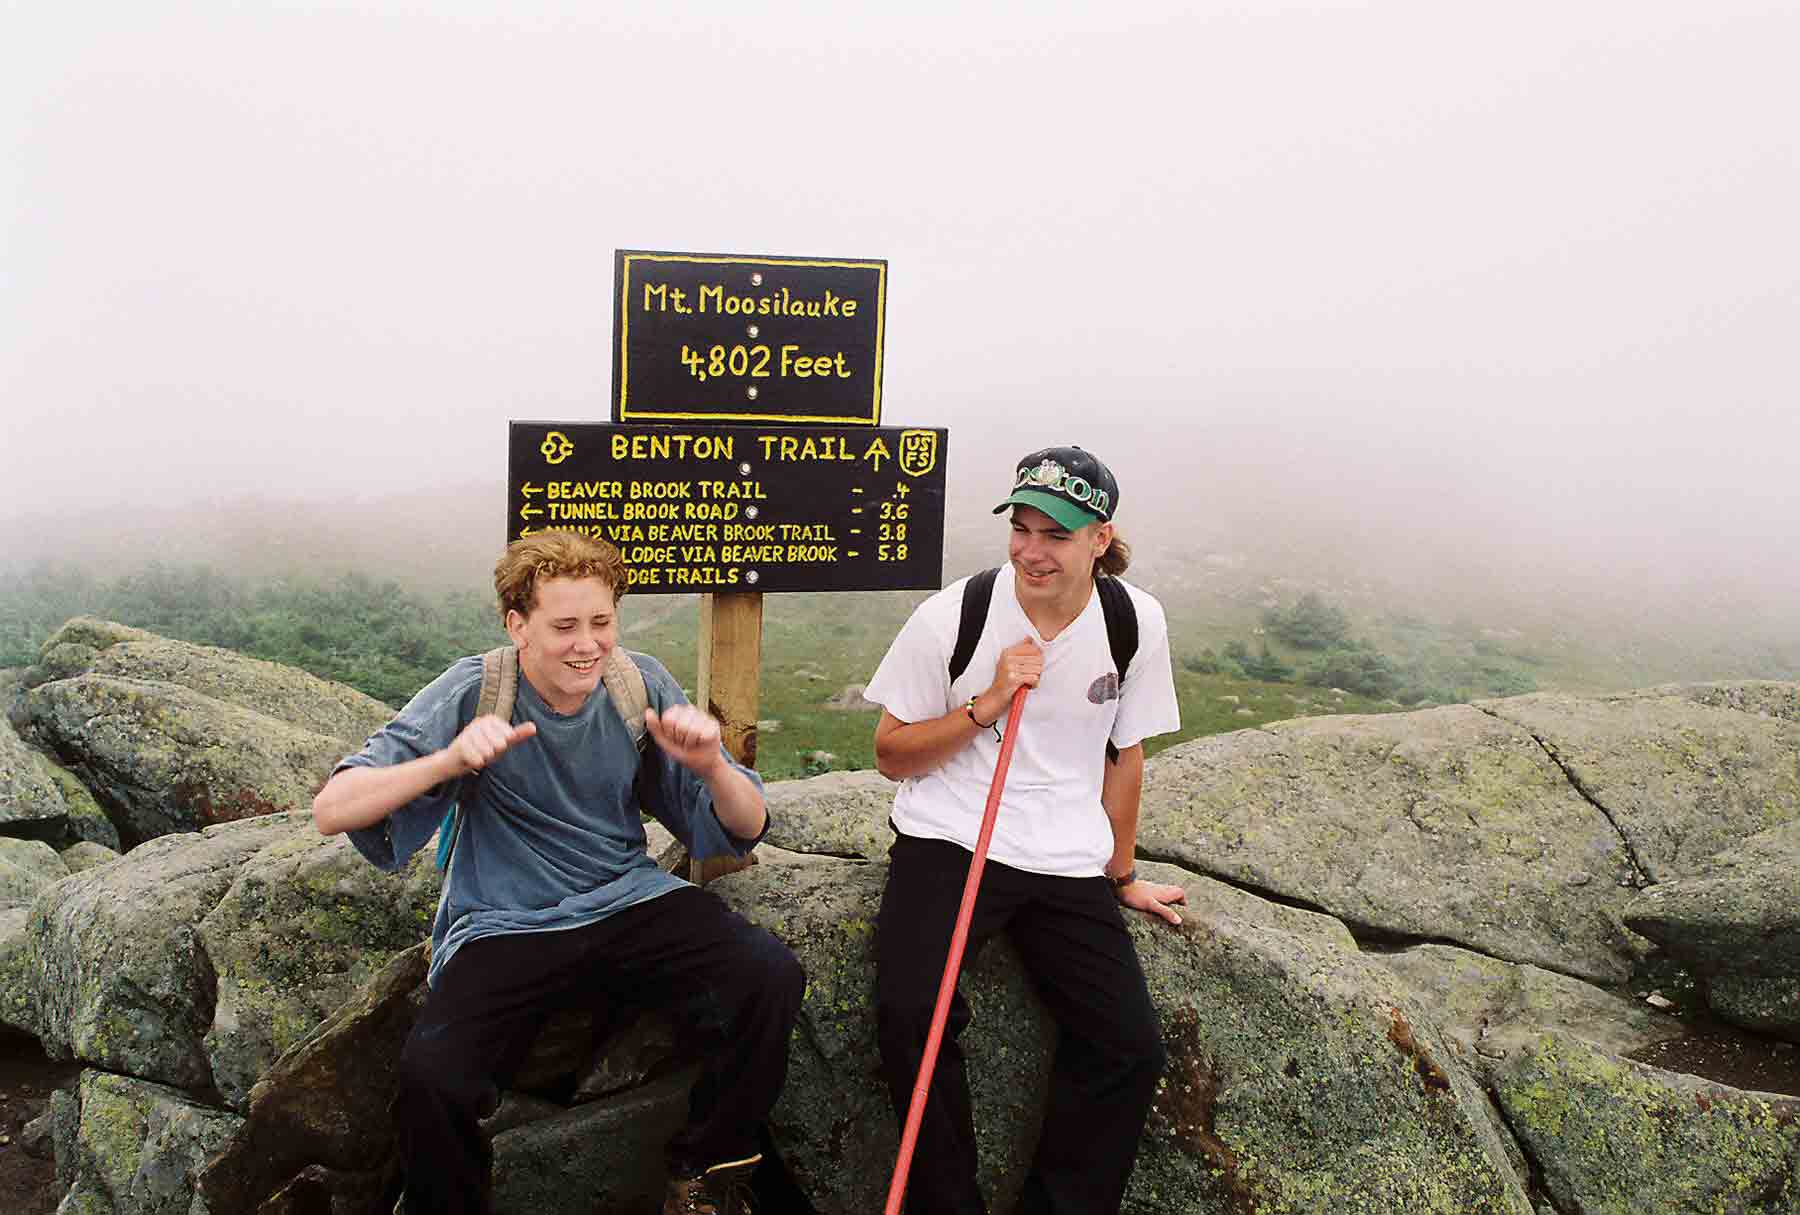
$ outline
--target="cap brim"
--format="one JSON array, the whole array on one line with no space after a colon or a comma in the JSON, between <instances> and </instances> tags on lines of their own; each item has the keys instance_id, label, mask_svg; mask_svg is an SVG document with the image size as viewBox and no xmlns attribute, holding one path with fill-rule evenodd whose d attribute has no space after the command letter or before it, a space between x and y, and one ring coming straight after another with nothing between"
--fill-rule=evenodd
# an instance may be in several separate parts
<instances>
[{"instance_id":1,"label":"cap brim","mask_svg":"<svg viewBox=\"0 0 1800 1215\"><path fill-rule=\"evenodd\" d=\"M993 513L1000 513L1012 506L1024 506L1036 509L1049 516L1064 528L1072 531L1104 520L1059 496L1039 490L1021 489L1016 491L995 508Z\"/></svg>"}]
</instances>

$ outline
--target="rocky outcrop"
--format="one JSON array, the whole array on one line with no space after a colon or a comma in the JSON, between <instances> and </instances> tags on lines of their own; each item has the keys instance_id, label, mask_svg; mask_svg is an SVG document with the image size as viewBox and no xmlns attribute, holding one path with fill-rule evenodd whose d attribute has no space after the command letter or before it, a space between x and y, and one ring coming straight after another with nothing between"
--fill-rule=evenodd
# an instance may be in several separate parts
<instances>
[{"instance_id":1,"label":"rocky outcrop","mask_svg":"<svg viewBox=\"0 0 1800 1215\"><path fill-rule=\"evenodd\" d=\"M105 807L125 844L257 815L304 808L335 762L392 715L389 708L355 691L285 667L213 648L172 641L104 622L73 620L46 642L16 710L26 734L73 771Z\"/></svg>"},{"instance_id":2,"label":"rocky outcrop","mask_svg":"<svg viewBox=\"0 0 1800 1215\"><path fill-rule=\"evenodd\" d=\"M50 845L39 840L28 840L0 836L0 909L28 906L47 885L69 875L68 866Z\"/></svg>"},{"instance_id":3,"label":"rocky outcrop","mask_svg":"<svg viewBox=\"0 0 1800 1215\"><path fill-rule=\"evenodd\" d=\"M1800 818L1800 772L1793 759L1800 746L1800 722L1768 713L1769 684L1657 690L1600 699L1541 693L1483 704L1482 709L1531 733L1574 785L1616 827L1646 884L1664 882L1696 872L1715 853L1751 835Z\"/></svg>"},{"instance_id":4,"label":"rocky outcrop","mask_svg":"<svg viewBox=\"0 0 1800 1215\"><path fill-rule=\"evenodd\" d=\"M0 712L0 835L37 839L63 846L79 841L90 841L116 849L119 842L117 832L86 788L73 775L30 746L18 734L8 716ZM15 672L12 677L0 682L0 706L10 702L19 681Z\"/></svg>"},{"instance_id":5,"label":"rocky outcrop","mask_svg":"<svg viewBox=\"0 0 1800 1215\"><path fill-rule=\"evenodd\" d=\"M242 1120L198 1101L176 1089L124 1076L89 1070L82 1073L75 1096L75 1108L64 1115L64 1138L56 1146L59 1175L66 1174L70 1189L57 1210L63 1215L190 1215L194 1207L193 1177L202 1163L224 1143Z\"/></svg>"},{"instance_id":6,"label":"rocky outcrop","mask_svg":"<svg viewBox=\"0 0 1800 1215\"><path fill-rule=\"evenodd\" d=\"M1526 964L1513 964L1455 947L1429 944L1375 956L1380 963L1396 973L1437 1025L1464 1049L1464 1058L1485 1075L1491 1073L1493 1064L1554 1031L1620 1057L1682 1036L1686 1029L1678 1019L1654 1012L1642 1002L1629 1000L1577 979Z\"/></svg>"},{"instance_id":7,"label":"rocky outcrop","mask_svg":"<svg viewBox=\"0 0 1800 1215\"><path fill-rule=\"evenodd\" d=\"M1652 939L1705 980L1708 1003L1722 1018L1753 1030L1776 1034L1800 1043L1800 851L1800 822L1793 822L1759 834L1711 858L1697 874L1648 888L1626 908L1624 916L1633 929Z\"/></svg>"},{"instance_id":8,"label":"rocky outcrop","mask_svg":"<svg viewBox=\"0 0 1800 1215\"><path fill-rule=\"evenodd\" d=\"M1547 1035L1530 1049L1517 1053L1500 1071L1494 1087L1507 1121L1538 1165L1557 1210L1602 1215L1752 1213L1775 1215L1800 1211L1800 1102L1788 1097L1742 1092L1612 1057L1597 1048L1563 1036Z\"/></svg>"},{"instance_id":9,"label":"rocky outcrop","mask_svg":"<svg viewBox=\"0 0 1800 1215\"><path fill-rule=\"evenodd\" d=\"M1619 833L1572 786L1529 733L1466 705L1396 715L1301 719L1194 741L1161 753L1148 763L1139 828L1139 851L1262 893L1302 903L1343 920L1361 934L1448 942L1513 962L1528 963L1599 982L1620 982L1630 973L1637 951L1618 916L1638 881Z\"/></svg>"},{"instance_id":10,"label":"rocky outcrop","mask_svg":"<svg viewBox=\"0 0 1800 1215\"><path fill-rule=\"evenodd\" d=\"M1625 994L1620 982L1644 954L1685 961L1725 1012L1734 975L1787 982L1796 837L1794 685L1687 686L1591 701L1538 697L1375 718L1311 718L1184 744L1156 757L1146 778L1140 872L1187 889L1184 925L1130 919L1171 1054L1125 1207L1128 1211L1477 1212L1688 1210L1793 1211L1794 1098L1732 1091L1623 1060L1684 1027ZM0 1018L91 1069L52 1109L67 1211L384 1212L393 1203L392 1066L422 998L423 936L438 887L428 856L397 877L382 876L294 812L163 836L124 853L24 848L40 876L0 918ZM772 1134L789 1173L824 1215L879 1206L898 1134L874 1066L871 937L883 886L893 786L874 773L837 773L769 786L775 822L758 865L714 883L721 897L792 944L810 979ZM660 1183L660 1145L681 1115L690 1074L666 1024L607 1010L573 1010L549 1024L491 1121L498 1212L637 1212ZM56 738L49 704L142 684L171 771L201 769L205 744L183 715L298 721L341 754L353 746L335 693L319 706L226 698L202 656L180 660L145 634L75 621L46 650L26 697L28 739ZM1015 1196L1033 1140L1055 1034L1004 939L972 961L963 984L975 1018L964 1036L980 1128L982 1180L997 1210ZM144 806L181 803L167 774L133 784ZM103 767L88 750L70 764L86 778ZM1604 749L1643 745L1640 769ZM109 759L111 780L150 770ZM82 726L91 750L105 723Z\"/></svg>"},{"instance_id":11,"label":"rocky outcrop","mask_svg":"<svg viewBox=\"0 0 1800 1215\"><path fill-rule=\"evenodd\" d=\"M150 841L117 862L74 875L52 888L33 906L26 930L35 983L40 1040L51 1057L76 1058L111 1071L202 1093L214 1087L203 1036L212 1022L215 972L201 945L197 923L229 890L238 866L274 840L295 830L290 818L266 818Z\"/></svg>"}]
</instances>

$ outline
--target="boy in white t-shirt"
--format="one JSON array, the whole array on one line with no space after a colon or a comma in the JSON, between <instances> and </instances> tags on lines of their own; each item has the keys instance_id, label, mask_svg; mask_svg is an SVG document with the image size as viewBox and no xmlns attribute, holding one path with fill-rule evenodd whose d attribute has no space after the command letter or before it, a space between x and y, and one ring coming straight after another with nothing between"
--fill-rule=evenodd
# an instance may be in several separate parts
<instances>
[{"instance_id":1,"label":"boy in white t-shirt","mask_svg":"<svg viewBox=\"0 0 1800 1215\"><path fill-rule=\"evenodd\" d=\"M884 707L875 738L878 769L901 784L894 803L895 840L877 931L879 1037L884 1073L898 1117L906 1114L1012 697L1017 687L1029 688L969 935L969 957L995 932L1007 931L1061 1031L1042 1134L1018 1211L1117 1213L1165 1057L1158 1021L1119 904L1179 924L1183 890L1138 879L1133 865L1145 738L1179 728L1165 616L1154 597L1121 581L1137 620L1138 644L1120 680L1095 578L1123 573L1130 556L1112 521L1120 493L1110 469L1079 447L1036 451L1018 463L1013 492L994 512L1012 510L1009 564L999 569L977 647L959 677L950 674L967 579L922 603L891 646L864 695ZM978 1215L987 1209L976 1184L976 1152L965 1069L957 1038L971 1014L957 993L920 1131L908 1189L910 1215Z\"/></svg>"}]
</instances>

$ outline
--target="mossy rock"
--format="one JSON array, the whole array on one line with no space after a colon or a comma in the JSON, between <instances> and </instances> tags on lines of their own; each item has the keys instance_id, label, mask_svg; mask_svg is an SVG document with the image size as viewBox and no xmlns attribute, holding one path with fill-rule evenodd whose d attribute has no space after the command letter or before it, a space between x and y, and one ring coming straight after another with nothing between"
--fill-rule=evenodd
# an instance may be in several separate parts
<instances>
[{"instance_id":1,"label":"mossy rock","mask_svg":"<svg viewBox=\"0 0 1800 1215\"><path fill-rule=\"evenodd\" d=\"M199 1103L173 1088L91 1069L81 1074L76 1093L78 1114L67 1152L70 1189L58 1208L60 1215L184 1215L192 1209L192 1180L202 1163L225 1142L241 1120L234 1115ZM59 1143L59 1170L66 1154Z\"/></svg>"},{"instance_id":2,"label":"mossy rock","mask_svg":"<svg viewBox=\"0 0 1800 1215\"><path fill-rule=\"evenodd\" d=\"M216 977L216 1001L204 1040L214 1082L229 1105L242 1111L256 1082L283 1053L306 1036L395 956L428 936L441 884L429 851L420 853L398 881L381 873L358 855L344 836L323 838L306 818L294 815L290 825L238 868L227 891L197 924L199 941Z\"/></svg>"},{"instance_id":3,"label":"mossy rock","mask_svg":"<svg viewBox=\"0 0 1800 1215\"><path fill-rule=\"evenodd\" d=\"M1793 758L1800 749L1800 720L1730 706L1733 697L1723 690L1708 704L1692 688L1661 694L1637 692L1600 699L1545 693L1485 703L1483 707L1537 737L1585 795L1603 808L1622 834L1648 883L1665 882L1700 871L1713 855L1763 831L1800 818L1800 775ZM1757 694L1756 703L1775 694L1766 688Z\"/></svg>"},{"instance_id":4,"label":"mossy rock","mask_svg":"<svg viewBox=\"0 0 1800 1215\"><path fill-rule=\"evenodd\" d=\"M1495 1091L1509 1124L1538 1165L1545 1185L1559 1210L1598 1215L1717 1215L1793 1215L1800 1210L1800 1100L1727 1088L1622 1059L1565 1036L1552 1034L1512 1057L1496 1076Z\"/></svg>"},{"instance_id":5,"label":"mossy rock","mask_svg":"<svg viewBox=\"0 0 1800 1215\"><path fill-rule=\"evenodd\" d=\"M259 819L151 841L114 862L69 876L45 891L31 908L27 926L41 1041L52 1058L74 1057L98 1067L195 1091L209 1091L213 1079L202 1039L213 1016L213 969L201 946L197 924L223 897L243 861L304 822L297 816Z\"/></svg>"},{"instance_id":6,"label":"mossy rock","mask_svg":"<svg viewBox=\"0 0 1800 1215\"><path fill-rule=\"evenodd\" d=\"M1607 984L1625 980L1647 945L1624 929L1618 915L1638 879L1618 832L1571 784L1529 733L1465 705L1403 714L1309 718L1194 740L1163 751L1147 764L1138 835L1138 852L1333 915L1358 933L1439 940L1514 962L1527 963Z\"/></svg>"}]
</instances>

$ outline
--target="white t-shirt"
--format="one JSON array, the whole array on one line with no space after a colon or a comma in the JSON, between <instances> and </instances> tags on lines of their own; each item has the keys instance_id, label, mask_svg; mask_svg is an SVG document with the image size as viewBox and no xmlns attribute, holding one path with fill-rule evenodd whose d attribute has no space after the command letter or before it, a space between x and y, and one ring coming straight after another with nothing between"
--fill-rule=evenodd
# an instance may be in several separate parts
<instances>
[{"instance_id":1,"label":"white t-shirt","mask_svg":"<svg viewBox=\"0 0 1800 1215\"><path fill-rule=\"evenodd\" d=\"M905 723L936 719L990 687L1001 651L1029 637L1044 649L1045 665L1039 686L1028 693L990 847L993 860L1030 872L1083 878L1101 874L1115 847L1101 798L1105 742L1124 748L1179 727L1165 614L1153 596L1125 583L1138 617L1139 643L1119 692L1099 594L1093 593L1080 616L1049 643L1039 635L1016 600L1012 568L1000 566L982 636L966 669L952 685L947 668L958 630L965 578L921 603L896 638L863 695ZM1000 749L993 730L986 730L934 771L902 781L894 802L894 823L906 835L950 840L974 849Z\"/></svg>"}]
</instances>

